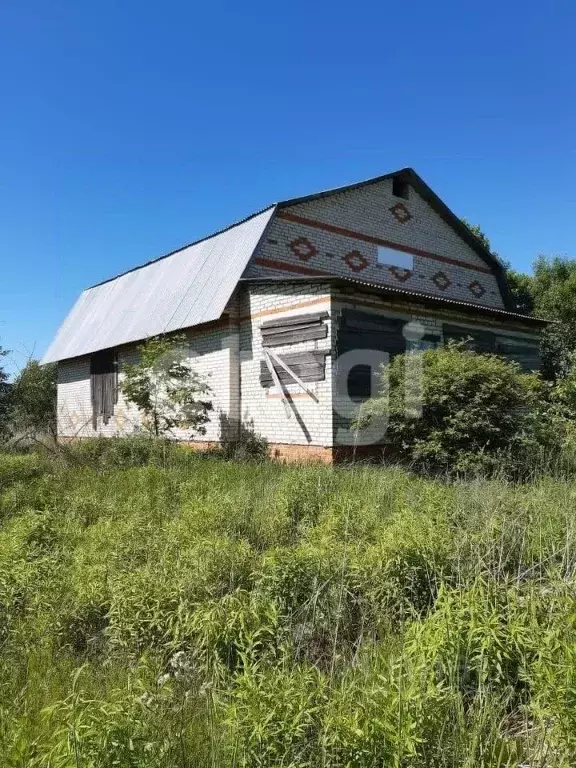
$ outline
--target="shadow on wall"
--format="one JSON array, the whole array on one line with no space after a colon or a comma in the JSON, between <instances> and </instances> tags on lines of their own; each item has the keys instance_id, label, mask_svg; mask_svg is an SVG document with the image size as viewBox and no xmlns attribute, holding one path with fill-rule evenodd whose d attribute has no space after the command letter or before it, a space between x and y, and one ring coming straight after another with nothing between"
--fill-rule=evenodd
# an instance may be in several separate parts
<instances>
[{"instance_id":1,"label":"shadow on wall","mask_svg":"<svg viewBox=\"0 0 576 768\"><path fill-rule=\"evenodd\" d=\"M269 455L269 448L268 441L255 431L253 420L242 422L229 418L226 414L221 412L219 416L220 434L220 449L227 458L265 460Z\"/></svg>"}]
</instances>

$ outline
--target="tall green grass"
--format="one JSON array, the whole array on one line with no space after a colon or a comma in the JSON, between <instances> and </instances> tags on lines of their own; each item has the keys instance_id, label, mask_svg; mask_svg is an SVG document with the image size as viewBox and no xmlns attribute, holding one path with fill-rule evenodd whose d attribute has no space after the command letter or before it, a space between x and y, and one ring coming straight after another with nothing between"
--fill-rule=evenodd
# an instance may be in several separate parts
<instances>
[{"instance_id":1,"label":"tall green grass","mask_svg":"<svg viewBox=\"0 0 576 768\"><path fill-rule=\"evenodd\" d=\"M571 766L576 764L576 482L543 477L522 485L480 480L450 484L418 478L396 468L300 466L230 461L142 441L93 441L57 454L0 455L0 765L7 768L212 767L352 768L448 766Z\"/></svg>"}]
</instances>

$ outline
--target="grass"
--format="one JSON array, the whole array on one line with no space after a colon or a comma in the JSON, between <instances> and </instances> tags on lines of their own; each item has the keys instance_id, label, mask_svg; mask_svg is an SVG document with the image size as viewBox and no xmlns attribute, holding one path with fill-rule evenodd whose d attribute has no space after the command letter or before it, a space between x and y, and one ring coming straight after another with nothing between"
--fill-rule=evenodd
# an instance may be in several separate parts
<instances>
[{"instance_id":1,"label":"grass","mask_svg":"<svg viewBox=\"0 0 576 768\"><path fill-rule=\"evenodd\" d=\"M576 764L576 559L575 482L544 477L522 485L482 480L449 484L415 477L397 468L300 466L231 461L140 441L95 441L58 454L0 455L0 764L8 768L210 767L355 768L441 766L570 766Z\"/></svg>"}]
</instances>

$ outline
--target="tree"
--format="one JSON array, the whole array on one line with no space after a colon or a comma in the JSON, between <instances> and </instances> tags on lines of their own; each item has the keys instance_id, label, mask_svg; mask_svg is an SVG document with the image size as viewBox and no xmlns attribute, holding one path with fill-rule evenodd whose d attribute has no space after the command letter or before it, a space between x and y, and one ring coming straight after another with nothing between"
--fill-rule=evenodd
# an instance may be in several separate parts
<instances>
[{"instance_id":1,"label":"tree","mask_svg":"<svg viewBox=\"0 0 576 768\"><path fill-rule=\"evenodd\" d=\"M57 368L57 364L40 365L39 361L31 359L19 374L14 382L12 389L10 407L10 420L13 431L30 435L47 434L56 436Z\"/></svg>"},{"instance_id":2,"label":"tree","mask_svg":"<svg viewBox=\"0 0 576 768\"><path fill-rule=\"evenodd\" d=\"M576 260L565 257L549 257L541 255L533 262L533 275L516 272L505 262L506 278L516 310L521 313L541 316L554 322L542 332L541 343L542 373L545 378L554 380L566 375L574 364L574 354L576 350ZM498 256L491 249L490 240L478 225L472 225L462 218L462 221L493 255Z\"/></svg>"},{"instance_id":3,"label":"tree","mask_svg":"<svg viewBox=\"0 0 576 768\"><path fill-rule=\"evenodd\" d=\"M565 257L548 257L540 255L533 264L533 275L517 275L516 280L526 298L526 305L531 313L554 321L543 333L541 347L543 376L554 380L566 375L574 364L574 353L576 349L576 260Z\"/></svg>"},{"instance_id":4,"label":"tree","mask_svg":"<svg viewBox=\"0 0 576 768\"><path fill-rule=\"evenodd\" d=\"M506 279L515 309L519 313L528 315L533 314L534 310L533 281L533 276L523 273L518 272L508 267L506 270Z\"/></svg>"},{"instance_id":5,"label":"tree","mask_svg":"<svg viewBox=\"0 0 576 768\"><path fill-rule=\"evenodd\" d=\"M208 413L212 408L212 403L202 397L211 393L210 388L191 367L186 348L186 337L181 335L151 337L139 347L139 363L124 366L124 378L119 385L126 400L135 405L144 416L143 422L153 436L166 436L176 429L187 429L205 435L205 425L209 418Z\"/></svg>"},{"instance_id":6,"label":"tree","mask_svg":"<svg viewBox=\"0 0 576 768\"><path fill-rule=\"evenodd\" d=\"M491 248L491 244L489 239L479 225L470 224L466 219L462 218L461 221L477 238L488 251L492 253ZM494 256L498 257L497 253L493 253Z\"/></svg>"},{"instance_id":7,"label":"tree","mask_svg":"<svg viewBox=\"0 0 576 768\"><path fill-rule=\"evenodd\" d=\"M8 375L2 365L2 359L8 355L8 350L3 349L0 345L0 439L6 439L9 435L9 419L10 403L11 387L8 381Z\"/></svg>"}]
</instances>

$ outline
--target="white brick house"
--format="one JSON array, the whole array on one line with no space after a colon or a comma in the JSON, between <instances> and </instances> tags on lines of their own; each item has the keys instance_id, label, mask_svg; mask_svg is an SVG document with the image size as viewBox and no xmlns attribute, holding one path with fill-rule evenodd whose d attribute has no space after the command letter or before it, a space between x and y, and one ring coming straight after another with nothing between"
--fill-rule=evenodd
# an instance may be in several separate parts
<instances>
[{"instance_id":1,"label":"white brick house","mask_svg":"<svg viewBox=\"0 0 576 768\"><path fill-rule=\"evenodd\" d=\"M471 337L477 348L510 356L529 369L538 367L538 332L545 322L513 312L501 264L410 168L354 185L279 203L209 237L84 291L67 317L45 355L44 362L58 361L58 433L62 439L130 434L140 427L139 413L117 394L109 413L103 414L94 395L94 381L113 359L115 375L122 377L123 364L136 358L138 343L151 335L185 331L195 369L209 380L214 408L203 443L235 438L243 425L268 438L274 454L288 458L310 457L330 461L354 442L384 442L370 435L351 435L350 416L369 389L373 368L383 356L456 338Z\"/></svg>"}]
</instances>

